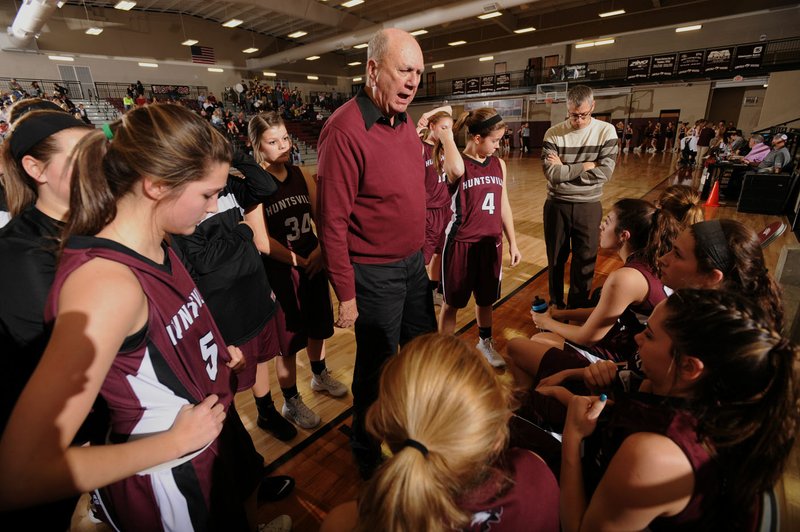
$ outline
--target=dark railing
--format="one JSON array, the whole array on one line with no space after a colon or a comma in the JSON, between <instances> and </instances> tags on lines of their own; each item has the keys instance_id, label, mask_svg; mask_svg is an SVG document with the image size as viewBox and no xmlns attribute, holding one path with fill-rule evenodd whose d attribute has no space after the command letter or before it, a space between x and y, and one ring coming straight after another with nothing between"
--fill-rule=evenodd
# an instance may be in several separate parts
<instances>
[{"instance_id":1,"label":"dark railing","mask_svg":"<svg viewBox=\"0 0 800 532\"><path fill-rule=\"evenodd\" d=\"M452 83L454 79L463 79L467 77L437 80L434 86L421 86L418 92L416 100L429 100L445 98L458 99L480 97L480 98L510 96L518 94L529 94L539 84L565 81L574 82L561 77L564 70L562 65L553 69L539 70L523 70L508 72L510 79L509 90L453 96L452 91ZM765 48L760 68L747 69L746 75L751 76L765 75L774 71L785 70L800 67L800 38L790 38L780 40L764 42ZM586 63L586 77L573 81L594 86L609 86L647 84L655 83L655 80L632 81L627 79L628 57L590 62ZM674 75L668 78L660 78L657 82L676 82L703 79L728 79L739 73L732 70L716 73L701 73L689 75ZM651 55L669 55L669 52ZM729 48L736 48L735 44ZM676 51L676 55L683 51Z\"/></svg>"},{"instance_id":2,"label":"dark railing","mask_svg":"<svg viewBox=\"0 0 800 532\"><path fill-rule=\"evenodd\" d=\"M95 82L96 94L99 98L122 98L126 96L128 90L131 85L130 83L112 82ZM196 86L181 84L181 87L188 87L189 91L188 94L180 94L180 98L196 100L201 92L207 95L208 91L208 86ZM154 94L152 87L153 84L144 84L145 96L151 98L154 96L159 99L166 97L163 93ZM155 84L161 86L166 84Z\"/></svg>"},{"instance_id":3,"label":"dark railing","mask_svg":"<svg viewBox=\"0 0 800 532\"><path fill-rule=\"evenodd\" d=\"M67 97L81 99L89 97L84 92L84 88L80 82L76 81L71 81L31 78L22 78L0 77L0 92L13 92L11 85L11 80L16 79L17 83L22 86L23 91L32 96L36 96L36 90L32 85L35 81L43 93L49 96L55 92L56 84L67 89Z\"/></svg>"}]
</instances>

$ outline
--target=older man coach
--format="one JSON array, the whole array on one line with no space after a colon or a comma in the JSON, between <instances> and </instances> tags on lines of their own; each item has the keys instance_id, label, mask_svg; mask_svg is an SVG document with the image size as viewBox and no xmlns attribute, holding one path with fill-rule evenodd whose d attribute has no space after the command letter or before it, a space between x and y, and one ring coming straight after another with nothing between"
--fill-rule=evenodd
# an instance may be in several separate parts
<instances>
[{"instance_id":1,"label":"older man coach","mask_svg":"<svg viewBox=\"0 0 800 532\"><path fill-rule=\"evenodd\" d=\"M437 330L432 297L421 251L425 227L425 190L422 148L413 122L405 112L414 97L424 68L423 54L416 40L405 31L384 28L369 41L366 88L336 111L325 124L319 139L318 190L319 235L330 280L339 303L337 326L346 327L355 324L356 356L352 387L354 402L352 449L362 477L368 478L381 460L379 444L368 435L364 426L364 415L378 395L378 381L383 363L398 350L398 346L421 334Z\"/></svg>"}]
</instances>

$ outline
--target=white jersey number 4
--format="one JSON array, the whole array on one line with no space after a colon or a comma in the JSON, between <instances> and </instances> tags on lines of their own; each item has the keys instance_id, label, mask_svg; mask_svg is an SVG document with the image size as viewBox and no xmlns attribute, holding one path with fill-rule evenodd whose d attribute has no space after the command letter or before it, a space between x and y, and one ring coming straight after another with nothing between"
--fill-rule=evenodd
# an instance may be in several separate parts
<instances>
[{"instance_id":1,"label":"white jersey number 4","mask_svg":"<svg viewBox=\"0 0 800 532\"><path fill-rule=\"evenodd\" d=\"M481 209L484 211L488 211L489 215L493 215L495 211L495 199L494 201L495 196L494 192L486 193Z\"/></svg>"}]
</instances>

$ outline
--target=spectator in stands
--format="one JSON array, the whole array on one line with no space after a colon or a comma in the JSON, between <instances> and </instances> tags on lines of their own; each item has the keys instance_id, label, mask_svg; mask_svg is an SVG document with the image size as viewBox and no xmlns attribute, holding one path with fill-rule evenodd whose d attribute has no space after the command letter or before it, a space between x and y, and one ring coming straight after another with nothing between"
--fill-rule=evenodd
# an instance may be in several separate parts
<instances>
[{"instance_id":1,"label":"spectator in stands","mask_svg":"<svg viewBox=\"0 0 800 532\"><path fill-rule=\"evenodd\" d=\"M21 98L25 92L23 88L20 83L15 79L17 78L12 78L9 83L9 89L17 98Z\"/></svg>"},{"instance_id":2,"label":"spectator in stands","mask_svg":"<svg viewBox=\"0 0 800 532\"><path fill-rule=\"evenodd\" d=\"M123 97L123 101L124 111L127 112L133 109L134 105L134 101L131 95L127 94Z\"/></svg>"},{"instance_id":3,"label":"spectator in stands","mask_svg":"<svg viewBox=\"0 0 800 532\"><path fill-rule=\"evenodd\" d=\"M786 134L780 133L773 137L771 143L773 149L764 158L758 166L758 171L762 173L769 172L779 173L790 167L792 162L790 151L786 148L786 142L788 138Z\"/></svg>"},{"instance_id":4,"label":"spectator in stands","mask_svg":"<svg viewBox=\"0 0 800 532\"><path fill-rule=\"evenodd\" d=\"M745 147L745 142L741 135L741 130L730 130L729 140L730 150L731 155L739 155L740 151Z\"/></svg>"},{"instance_id":5,"label":"spectator in stands","mask_svg":"<svg viewBox=\"0 0 800 532\"><path fill-rule=\"evenodd\" d=\"M88 125L92 125L92 122L88 119L88 114L82 103L78 105L77 109L77 113L82 121Z\"/></svg>"},{"instance_id":6,"label":"spectator in stands","mask_svg":"<svg viewBox=\"0 0 800 532\"><path fill-rule=\"evenodd\" d=\"M749 137L749 150L743 159L744 163L753 166L757 166L766 156L770 151L770 147L764 143L764 138L760 135L756 134Z\"/></svg>"}]
</instances>

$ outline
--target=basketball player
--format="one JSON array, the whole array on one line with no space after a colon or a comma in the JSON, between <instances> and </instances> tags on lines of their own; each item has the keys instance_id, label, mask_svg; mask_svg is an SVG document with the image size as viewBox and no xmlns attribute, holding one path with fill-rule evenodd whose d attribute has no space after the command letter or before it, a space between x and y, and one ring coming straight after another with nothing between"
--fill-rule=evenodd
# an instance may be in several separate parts
<instances>
[{"instance_id":1,"label":"basketball player","mask_svg":"<svg viewBox=\"0 0 800 532\"><path fill-rule=\"evenodd\" d=\"M451 134L441 136L445 147L445 168L449 181L457 187L453 201L454 216L447 229L447 239L443 256L442 276L444 291L444 304L440 312L439 331L444 334L453 334L457 310L466 306L471 295L475 295L476 313L480 339L477 347L495 368L506 364L494 347L492 336L492 305L499 297L502 272L502 234L505 233L509 243L510 265L515 266L521 261L521 255L517 247L512 215L505 184L505 161L491 155L497 150L506 128L501 116L492 108L481 108L461 115ZM452 134L458 134L465 126L468 130L466 146L462 155L458 153Z\"/></svg>"}]
</instances>

